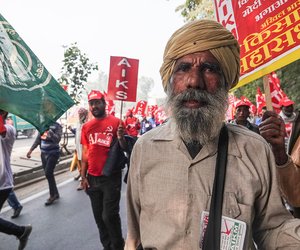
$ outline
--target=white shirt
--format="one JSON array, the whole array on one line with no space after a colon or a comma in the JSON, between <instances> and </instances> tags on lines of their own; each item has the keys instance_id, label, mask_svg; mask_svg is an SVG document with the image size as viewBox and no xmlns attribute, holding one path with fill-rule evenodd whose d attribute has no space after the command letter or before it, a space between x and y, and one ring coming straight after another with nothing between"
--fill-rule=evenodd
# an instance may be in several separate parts
<instances>
[{"instance_id":1,"label":"white shirt","mask_svg":"<svg viewBox=\"0 0 300 250\"><path fill-rule=\"evenodd\" d=\"M13 175L10 163L10 159L13 145L16 138L16 132L15 128L11 125L7 124L5 124L6 129L6 133L5 137L0 136L0 190L8 189L13 187Z\"/></svg>"}]
</instances>

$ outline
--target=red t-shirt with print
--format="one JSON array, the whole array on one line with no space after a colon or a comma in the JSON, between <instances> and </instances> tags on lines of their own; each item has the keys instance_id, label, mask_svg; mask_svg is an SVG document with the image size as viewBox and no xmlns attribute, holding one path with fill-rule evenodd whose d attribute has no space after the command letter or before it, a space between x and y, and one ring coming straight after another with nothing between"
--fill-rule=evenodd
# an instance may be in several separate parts
<instances>
[{"instance_id":1,"label":"red t-shirt with print","mask_svg":"<svg viewBox=\"0 0 300 250\"><path fill-rule=\"evenodd\" d=\"M109 151L111 143L117 136L117 130L121 120L111 115L107 115L105 118L97 119L93 119L83 125L81 135L81 144L88 146L88 174L95 176L101 176L104 165L108 156Z\"/></svg>"},{"instance_id":2,"label":"red t-shirt with print","mask_svg":"<svg viewBox=\"0 0 300 250\"><path fill-rule=\"evenodd\" d=\"M127 134L131 136L137 137L139 133L140 125L139 120L135 117L127 117L124 123L125 123L126 129Z\"/></svg>"}]
</instances>

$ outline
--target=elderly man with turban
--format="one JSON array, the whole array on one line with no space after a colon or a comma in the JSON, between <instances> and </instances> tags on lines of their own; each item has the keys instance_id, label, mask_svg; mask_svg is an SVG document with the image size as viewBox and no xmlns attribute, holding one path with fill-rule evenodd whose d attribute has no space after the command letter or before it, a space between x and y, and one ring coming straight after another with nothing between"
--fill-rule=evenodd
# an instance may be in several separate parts
<instances>
[{"instance_id":1,"label":"elderly man with turban","mask_svg":"<svg viewBox=\"0 0 300 250\"><path fill-rule=\"evenodd\" d=\"M77 159L78 175L73 179L77 180L80 178L81 174L81 167L82 151L81 136L81 131L83 124L87 122L88 118L88 110L82 107L80 108L79 108L77 112L78 114L78 122L75 129L70 126L68 127L71 132L75 134L75 147L76 145L75 157L77 157ZM81 181L77 189L79 191L83 189Z\"/></svg>"},{"instance_id":2,"label":"elderly man with turban","mask_svg":"<svg viewBox=\"0 0 300 250\"><path fill-rule=\"evenodd\" d=\"M261 136L243 127L224 123L228 91L237 84L239 77L239 46L233 35L217 22L208 20L196 20L185 25L174 33L167 43L160 71L164 88L167 94L167 101L170 118L166 123L148 132L136 142L132 153L127 192L127 202L128 228L126 249L135 249L184 250L207 249L211 250L226 249L290 249L300 249L300 222L292 217L283 205L277 183L274 157L269 146Z\"/></svg>"}]
</instances>

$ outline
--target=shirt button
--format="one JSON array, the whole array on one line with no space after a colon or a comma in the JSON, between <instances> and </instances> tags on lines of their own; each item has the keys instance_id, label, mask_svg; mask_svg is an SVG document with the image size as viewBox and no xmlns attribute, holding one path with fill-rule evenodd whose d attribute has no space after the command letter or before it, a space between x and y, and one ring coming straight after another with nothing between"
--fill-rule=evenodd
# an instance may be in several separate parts
<instances>
[{"instance_id":1,"label":"shirt button","mask_svg":"<svg viewBox=\"0 0 300 250\"><path fill-rule=\"evenodd\" d=\"M192 232L190 230L186 230L186 235L188 235Z\"/></svg>"},{"instance_id":2,"label":"shirt button","mask_svg":"<svg viewBox=\"0 0 300 250\"><path fill-rule=\"evenodd\" d=\"M193 201L193 194L189 194L188 199L188 204L191 204Z\"/></svg>"}]
</instances>

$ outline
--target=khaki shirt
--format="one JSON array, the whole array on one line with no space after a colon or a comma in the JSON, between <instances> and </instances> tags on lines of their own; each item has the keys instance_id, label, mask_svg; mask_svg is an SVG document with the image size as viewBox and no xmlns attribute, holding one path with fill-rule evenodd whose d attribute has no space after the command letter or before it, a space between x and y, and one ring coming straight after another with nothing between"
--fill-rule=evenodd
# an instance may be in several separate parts
<instances>
[{"instance_id":1,"label":"khaki shirt","mask_svg":"<svg viewBox=\"0 0 300 250\"><path fill-rule=\"evenodd\" d=\"M169 121L165 124L158 127L148 132L138 140L132 152L127 194L128 235L125 249L134 249L141 240L144 248L163 250L191 250L200 249L199 244L201 234L200 225L201 212L209 210L214 178L218 138L210 144L204 146L195 158L191 158L185 145L179 137L174 124ZM300 220L294 219L285 208L282 201L277 183L274 157L266 141L259 135L239 126L228 124L229 136L228 159L223 202L223 215L232 218L245 222L247 226L247 231L243 250L255 249L255 244L261 249L271 250L276 249L300 249Z\"/></svg>"},{"instance_id":2,"label":"khaki shirt","mask_svg":"<svg viewBox=\"0 0 300 250\"><path fill-rule=\"evenodd\" d=\"M281 191L282 195L288 202L288 204L294 207L300 207L300 192L299 194L300 188L300 168L298 165L294 164L291 158L289 156L289 159L287 163L281 166L277 166L277 176L279 187Z\"/></svg>"}]
</instances>

